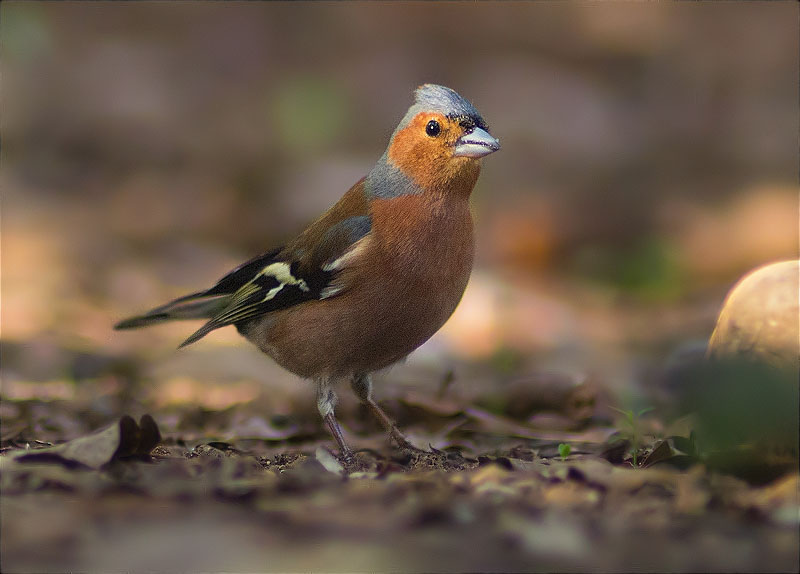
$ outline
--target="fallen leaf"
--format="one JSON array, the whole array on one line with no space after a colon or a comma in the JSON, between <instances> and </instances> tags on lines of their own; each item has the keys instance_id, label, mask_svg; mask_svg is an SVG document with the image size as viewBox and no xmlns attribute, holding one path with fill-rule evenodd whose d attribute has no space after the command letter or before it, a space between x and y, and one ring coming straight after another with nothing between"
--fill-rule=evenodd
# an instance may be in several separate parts
<instances>
[{"instance_id":1,"label":"fallen leaf","mask_svg":"<svg viewBox=\"0 0 800 574\"><path fill-rule=\"evenodd\" d=\"M321 446L316 448L315 454L316 460L327 470L332 473L341 475L345 475L345 469L339 462L334 455L333 455L325 448Z\"/></svg>"},{"instance_id":2,"label":"fallen leaf","mask_svg":"<svg viewBox=\"0 0 800 574\"><path fill-rule=\"evenodd\" d=\"M673 457L674 452L670 445L667 441L660 441L639 465L643 468L665 461Z\"/></svg>"},{"instance_id":3,"label":"fallen leaf","mask_svg":"<svg viewBox=\"0 0 800 574\"><path fill-rule=\"evenodd\" d=\"M115 460L148 456L150 452L161 440L160 432L153 418L147 414L142 416L138 425L132 417L125 415L118 421L92 434L69 441L55 447L40 449L33 452L19 451L11 455L16 462L25 463L54 463L61 464L69 468L89 468L98 469Z\"/></svg>"}]
</instances>

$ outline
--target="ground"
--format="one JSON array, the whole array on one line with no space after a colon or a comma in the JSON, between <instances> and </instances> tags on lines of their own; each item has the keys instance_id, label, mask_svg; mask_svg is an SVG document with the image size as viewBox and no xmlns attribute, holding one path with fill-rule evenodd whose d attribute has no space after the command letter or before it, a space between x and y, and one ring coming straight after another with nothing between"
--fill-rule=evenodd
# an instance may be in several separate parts
<instances>
[{"instance_id":1,"label":"ground","mask_svg":"<svg viewBox=\"0 0 800 574\"><path fill-rule=\"evenodd\" d=\"M2 560L3 572L136 571L797 571L798 559L798 475L790 463L755 482L713 470L679 451L680 438L669 438L650 412L633 419L642 426L636 469L632 465L631 430L596 415L578 424L561 414L563 430L547 430L485 409L453 380L427 395L398 383L384 404L424 452L401 452L352 400L342 401L342 422L356 453L354 462L341 461L310 405L294 415L269 417L264 411L264 396L219 410L179 402L136 420L128 416L94 430L103 416L123 403L141 409L148 386L131 382L130 366L94 357L101 366L76 389L54 383L28 384L28 390L40 396L3 401L2 502Z\"/></svg>"}]
</instances>

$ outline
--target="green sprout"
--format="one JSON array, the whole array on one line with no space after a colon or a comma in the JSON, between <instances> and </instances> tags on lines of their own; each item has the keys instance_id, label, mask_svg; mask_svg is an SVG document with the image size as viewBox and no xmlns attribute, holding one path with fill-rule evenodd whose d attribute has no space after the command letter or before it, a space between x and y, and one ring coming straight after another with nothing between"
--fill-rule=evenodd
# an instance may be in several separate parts
<instances>
[{"instance_id":1,"label":"green sprout","mask_svg":"<svg viewBox=\"0 0 800 574\"><path fill-rule=\"evenodd\" d=\"M654 407L648 407L635 412L632 410L623 410L612 407L611 408L623 415L621 426L619 439L624 440L628 440L631 444L632 466L638 469L638 452L643 445L640 420L642 416L654 410Z\"/></svg>"},{"instance_id":2,"label":"green sprout","mask_svg":"<svg viewBox=\"0 0 800 574\"><path fill-rule=\"evenodd\" d=\"M570 455L571 451L571 446L567 443L560 443L558 446L558 452L561 457L562 461L567 459L566 458Z\"/></svg>"}]
</instances>

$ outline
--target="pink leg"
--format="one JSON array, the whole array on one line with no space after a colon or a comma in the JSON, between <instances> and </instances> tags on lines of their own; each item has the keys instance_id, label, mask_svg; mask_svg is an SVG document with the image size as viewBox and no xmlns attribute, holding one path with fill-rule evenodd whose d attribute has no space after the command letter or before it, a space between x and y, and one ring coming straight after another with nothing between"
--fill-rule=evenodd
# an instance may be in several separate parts
<instances>
[{"instance_id":1,"label":"pink leg","mask_svg":"<svg viewBox=\"0 0 800 574\"><path fill-rule=\"evenodd\" d=\"M348 459L352 457L352 451L345 441L341 428L334 414L334 408L337 401L336 395L332 389L330 380L324 379L317 381L317 403L319 411L332 436L336 441L340 449L340 453L343 458Z\"/></svg>"},{"instance_id":2,"label":"pink leg","mask_svg":"<svg viewBox=\"0 0 800 574\"><path fill-rule=\"evenodd\" d=\"M370 410L388 432L391 439L402 449L407 450L420 451L402 433L394 422L373 399L371 393L372 387L370 375L357 375L351 380L351 385L355 393L358 397Z\"/></svg>"}]
</instances>

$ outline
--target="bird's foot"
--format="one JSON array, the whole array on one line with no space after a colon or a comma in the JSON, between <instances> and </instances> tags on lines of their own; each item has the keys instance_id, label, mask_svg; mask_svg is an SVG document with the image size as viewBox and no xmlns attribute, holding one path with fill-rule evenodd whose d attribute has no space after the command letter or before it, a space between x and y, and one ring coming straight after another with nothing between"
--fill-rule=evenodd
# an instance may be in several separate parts
<instances>
[{"instance_id":1,"label":"bird's foot","mask_svg":"<svg viewBox=\"0 0 800 574\"><path fill-rule=\"evenodd\" d=\"M410 454L417 454L428 453L429 451L419 448L410 441L408 439L395 425L392 425L389 431L389 435L392 441L397 445L400 450Z\"/></svg>"},{"instance_id":2,"label":"bird's foot","mask_svg":"<svg viewBox=\"0 0 800 574\"><path fill-rule=\"evenodd\" d=\"M325 415L323 419L328 428L330 433L337 443L340 449L339 458L344 462L352 461L353 457L353 452L346 442L343 435L341 428L332 411Z\"/></svg>"}]
</instances>

